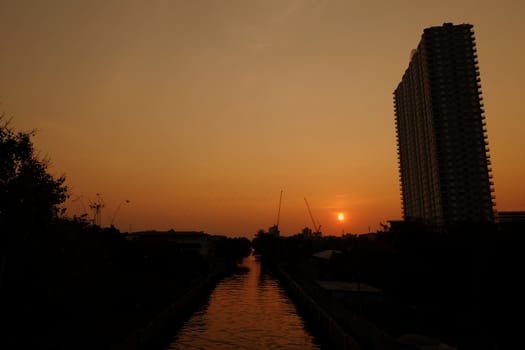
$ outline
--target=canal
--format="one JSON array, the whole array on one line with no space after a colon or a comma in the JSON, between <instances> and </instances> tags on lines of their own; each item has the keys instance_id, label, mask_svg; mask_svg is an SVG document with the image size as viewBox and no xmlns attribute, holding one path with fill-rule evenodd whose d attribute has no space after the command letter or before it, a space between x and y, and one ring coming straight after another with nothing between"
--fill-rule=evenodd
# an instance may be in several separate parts
<instances>
[{"instance_id":1,"label":"canal","mask_svg":"<svg viewBox=\"0 0 525 350\"><path fill-rule=\"evenodd\" d=\"M249 256L243 260L238 272L222 280L212 292L206 303L199 308L181 327L173 337L170 344L166 349L170 350L221 349L326 349L318 338L311 334L305 322L277 279L262 268L257 256Z\"/></svg>"}]
</instances>

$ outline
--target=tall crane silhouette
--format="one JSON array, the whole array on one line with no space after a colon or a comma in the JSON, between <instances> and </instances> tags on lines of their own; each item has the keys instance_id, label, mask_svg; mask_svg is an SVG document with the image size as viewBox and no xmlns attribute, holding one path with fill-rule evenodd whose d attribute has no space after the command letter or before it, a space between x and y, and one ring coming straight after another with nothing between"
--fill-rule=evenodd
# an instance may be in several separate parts
<instances>
[{"instance_id":1,"label":"tall crane silhouette","mask_svg":"<svg viewBox=\"0 0 525 350\"><path fill-rule=\"evenodd\" d=\"M280 191L280 196L278 209L277 216L276 224L269 228L269 233L274 235L279 236L280 234L279 228L280 216L281 206L282 202L282 198L283 190Z\"/></svg>"},{"instance_id":2,"label":"tall crane silhouette","mask_svg":"<svg viewBox=\"0 0 525 350\"><path fill-rule=\"evenodd\" d=\"M321 226L322 225L317 225L317 224L313 216L308 202L306 198L304 198L310 217L312 221L313 227L313 235L321 235L321 230L320 232Z\"/></svg>"},{"instance_id":3,"label":"tall crane silhouette","mask_svg":"<svg viewBox=\"0 0 525 350\"><path fill-rule=\"evenodd\" d=\"M280 191L280 196L278 210L276 224L275 226L278 228L280 220L280 213L281 209L282 199L283 190Z\"/></svg>"}]
</instances>

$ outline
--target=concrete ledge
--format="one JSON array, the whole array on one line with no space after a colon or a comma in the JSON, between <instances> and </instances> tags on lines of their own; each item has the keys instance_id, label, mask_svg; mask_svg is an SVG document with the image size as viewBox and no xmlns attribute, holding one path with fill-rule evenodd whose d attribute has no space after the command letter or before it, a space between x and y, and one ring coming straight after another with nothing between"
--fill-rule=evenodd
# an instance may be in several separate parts
<instances>
[{"instance_id":1,"label":"concrete ledge","mask_svg":"<svg viewBox=\"0 0 525 350\"><path fill-rule=\"evenodd\" d=\"M303 289L282 267L277 264L273 265L283 281L293 294L295 300L299 301L300 305L305 308L309 316L313 318L318 325L322 328L325 333L329 335L334 343L339 349L346 350L360 350L362 349L355 340L354 337L347 332L320 306L306 293Z\"/></svg>"},{"instance_id":2,"label":"concrete ledge","mask_svg":"<svg viewBox=\"0 0 525 350\"><path fill-rule=\"evenodd\" d=\"M136 330L124 340L112 348L112 350L137 350L154 348L153 344L163 343L162 341L172 334L177 322L182 323L194 310L199 304L202 299L211 291L224 275L224 273L221 269L217 269L206 277L199 281L186 291L180 298L151 320L143 327Z\"/></svg>"}]
</instances>

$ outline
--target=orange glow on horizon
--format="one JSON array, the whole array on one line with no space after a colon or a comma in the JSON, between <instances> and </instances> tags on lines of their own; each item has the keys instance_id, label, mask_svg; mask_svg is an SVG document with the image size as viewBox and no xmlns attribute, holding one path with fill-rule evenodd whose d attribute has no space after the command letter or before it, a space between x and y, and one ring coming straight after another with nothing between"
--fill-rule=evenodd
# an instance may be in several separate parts
<instances>
[{"instance_id":1,"label":"orange glow on horizon","mask_svg":"<svg viewBox=\"0 0 525 350\"><path fill-rule=\"evenodd\" d=\"M472 1L456 0L453 14L439 2L368 2L297 0L238 2L129 2L81 2L72 7L67 0L55 0L52 5L40 1L28 6L5 0L0 7L0 31L5 38L0 57L0 110L17 130L39 130L35 138L35 149L50 158L52 175L65 175L71 197L64 205L69 216L94 215L89 206L99 192L105 203L99 217L103 226L112 224L122 231L159 230L195 230L214 234L252 237L260 229L266 230L276 223L280 190L284 189L278 227L282 236L292 236L313 223L302 197L307 195L317 227L321 225L324 236L377 231L386 220L400 220L402 215L392 94L409 63L409 55L426 27L448 22L473 24L478 51L497 210L525 210L525 165L518 150L525 149L525 119L522 112L525 48L514 39L525 36L524 1L504 0L472 6Z\"/></svg>"}]
</instances>

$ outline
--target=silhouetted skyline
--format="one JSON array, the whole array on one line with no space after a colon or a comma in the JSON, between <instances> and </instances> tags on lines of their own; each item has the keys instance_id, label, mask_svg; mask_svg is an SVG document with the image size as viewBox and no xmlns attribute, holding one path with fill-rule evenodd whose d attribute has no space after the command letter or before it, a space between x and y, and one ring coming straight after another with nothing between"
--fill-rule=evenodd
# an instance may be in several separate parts
<instances>
[{"instance_id":1,"label":"silhouetted skyline","mask_svg":"<svg viewBox=\"0 0 525 350\"><path fill-rule=\"evenodd\" d=\"M401 217L392 93L424 28L445 22L471 23L475 26L498 210L523 210L525 206L525 166L516 151L525 148L522 104L525 51L519 40L525 35L524 3L513 1L446 1L430 3L417 1L360 3L345 1L217 1L138 2L53 0L44 2L6 1L0 3L0 29L4 36L0 64L0 110L13 117L12 125L17 129L40 129L35 139L36 148L51 158L53 174L65 174L72 198L67 203L70 215L84 212L78 197L83 195L86 208L99 192L105 205L100 214L103 227L113 221L120 230L200 230L215 234L252 235L260 228L266 229L274 223L280 190L284 190L279 228L282 235L296 234L312 223L303 200L306 196L325 234L378 230L380 222ZM346 216L345 222L337 221L338 212Z\"/></svg>"}]
</instances>

